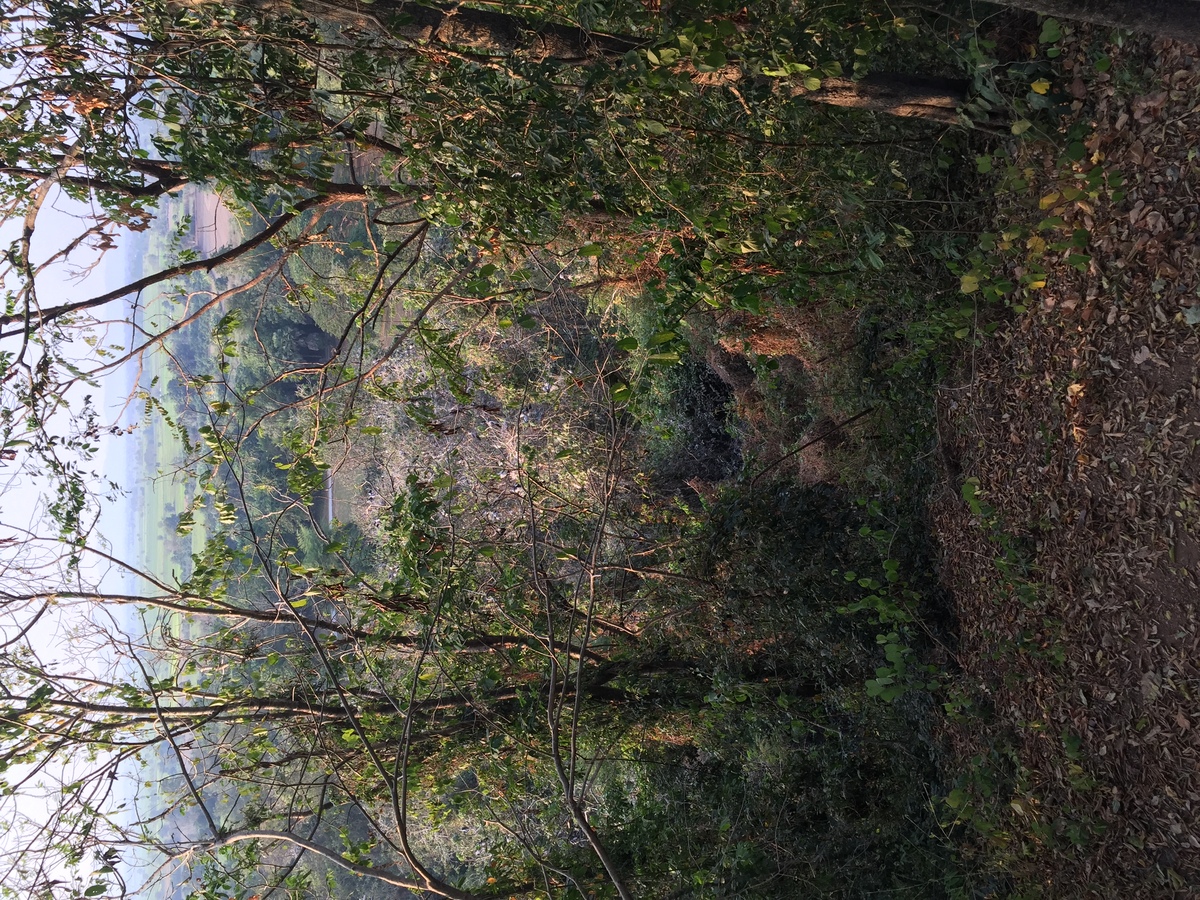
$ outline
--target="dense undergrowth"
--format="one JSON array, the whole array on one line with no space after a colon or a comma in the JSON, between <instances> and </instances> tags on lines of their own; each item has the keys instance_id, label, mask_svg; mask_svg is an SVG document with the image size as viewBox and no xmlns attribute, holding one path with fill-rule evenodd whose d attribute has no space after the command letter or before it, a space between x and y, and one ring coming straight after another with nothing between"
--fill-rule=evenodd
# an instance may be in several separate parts
<instances>
[{"instance_id":1,"label":"dense undergrowth","mask_svg":"<svg viewBox=\"0 0 1200 900\"><path fill-rule=\"evenodd\" d=\"M1041 896L1037 863L1095 840L1086 827L1064 820L1021 827L1031 776L1001 731L991 731L992 711L982 686L964 677L958 663L956 609L941 581L927 503L934 490L958 491L994 547L996 569L1016 600L1037 604L1029 553L939 446L935 391L955 379L990 335L1025 310L1025 297L1046 281L1043 252L1057 253L1073 267L1087 266L1086 237L1033 208L1025 195L1032 176L1019 143L1033 139L1055 157L1066 193L1041 198L1041 211L1062 200L1120 192L1120 177L1102 167L1079 169L1081 130L1058 125L1071 99L1049 89L1063 33L1058 23L1013 15L957 45L975 73L980 131L926 135L917 164L900 141L864 164L890 169L890 185L839 222L860 246L879 253L886 279L874 275L871 254L855 273L828 281L818 303L779 291L746 314L692 311L681 323L690 341L687 366L708 375L657 377L638 412L667 467L691 486L691 506L700 508L685 569L711 585L669 629L673 646L703 645L713 687L687 731L656 753L633 789L612 802L649 834L665 832L673 815L699 810L712 829L661 842L631 858L638 871L667 869L723 895L791 897L801 890L825 896ZM726 386L730 424L745 457L740 470L726 475L727 459L698 437L715 420L706 382L715 372ZM955 757L944 740L946 724L993 734L988 749L972 758Z\"/></svg>"}]
</instances>

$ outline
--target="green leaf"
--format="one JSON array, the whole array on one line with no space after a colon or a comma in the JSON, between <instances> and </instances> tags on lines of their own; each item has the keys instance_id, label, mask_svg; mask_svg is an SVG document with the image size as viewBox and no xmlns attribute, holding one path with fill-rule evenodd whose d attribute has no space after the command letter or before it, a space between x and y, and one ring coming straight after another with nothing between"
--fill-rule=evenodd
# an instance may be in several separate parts
<instances>
[{"instance_id":1,"label":"green leaf","mask_svg":"<svg viewBox=\"0 0 1200 900\"><path fill-rule=\"evenodd\" d=\"M616 345L617 349L628 352L638 349L639 344L636 338L632 337L627 337L617 342Z\"/></svg>"},{"instance_id":2,"label":"green leaf","mask_svg":"<svg viewBox=\"0 0 1200 900\"><path fill-rule=\"evenodd\" d=\"M603 248L600 244L594 243L589 243L580 248L578 252L581 257L599 257L603 252Z\"/></svg>"},{"instance_id":3,"label":"green leaf","mask_svg":"<svg viewBox=\"0 0 1200 900\"><path fill-rule=\"evenodd\" d=\"M961 276L960 286L960 290L964 293L970 294L978 290L980 282L978 276L971 274Z\"/></svg>"},{"instance_id":4,"label":"green leaf","mask_svg":"<svg viewBox=\"0 0 1200 900\"><path fill-rule=\"evenodd\" d=\"M979 173L984 174L991 172L993 167L992 157L984 155L976 158L977 170Z\"/></svg>"},{"instance_id":5,"label":"green leaf","mask_svg":"<svg viewBox=\"0 0 1200 900\"><path fill-rule=\"evenodd\" d=\"M1062 32L1059 22L1054 18L1047 18L1043 24L1042 30L1039 39L1039 43L1046 44L1051 44L1056 42L1062 38Z\"/></svg>"},{"instance_id":6,"label":"green leaf","mask_svg":"<svg viewBox=\"0 0 1200 900\"><path fill-rule=\"evenodd\" d=\"M820 89L822 84L821 79L814 76L808 76L803 81L803 85L806 90L811 91L816 91Z\"/></svg>"},{"instance_id":7,"label":"green leaf","mask_svg":"<svg viewBox=\"0 0 1200 900\"><path fill-rule=\"evenodd\" d=\"M761 314L761 299L756 293L738 293L732 300L731 305L736 309L747 311L757 314Z\"/></svg>"},{"instance_id":8,"label":"green leaf","mask_svg":"<svg viewBox=\"0 0 1200 900\"><path fill-rule=\"evenodd\" d=\"M667 365L672 364L677 364L680 360L680 354L676 352L666 352L664 353L652 354L647 357L647 362L653 364Z\"/></svg>"},{"instance_id":9,"label":"green leaf","mask_svg":"<svg viewBox=\"0 0 1200 900\"><path fill-rule=\"evenodd\" d=\"M1011 134L1018 136L1023 134L1032 127L1032 123L1026 119L1020 119L1012 124L1011 129Z\"/></svg>"},{"instance_id":10,"label":"green leaf","mask_svg":"<svg viewBox=\"0 0 1200 900\"><path fill-rule=\"evenodd\" d=\"M237 311L223 315L214 328L212 332L214 336L223 337L227 337L233 332L237 325L239 320Z\"/></svg>"},{"instance_id":11,"label":"green leaf","mask_svg":"<svg viewBox=\"0 0 1200 900\"><path fill-rule=\"evenodd\" d=\"M85 890L83 895L86 897L95 897L105 893L107 889L107 885L103 883L98 883L91 886Z\"/></svg>"},{"instance_id":12,"label":"green leaf","mask_svg":"<svg viewBox=\"0 0 1200 900\"><path fill-rule=\"evenodd\" d=\"M1195 326L1200 325L1200 303L1187 307L1183 311L1183 317L1185 322L1190 325Z\"/></svg>"},{"instance_id":13,"label":"green leaf","mask_svg":"<svg viewBox=\"0 0 1200 900\"><path fill-rule=\"evenodd\" d=\"M667 330L657 333L650 339L649 344L651 346L657 346L668 342L674 339L678 336L676 332Z\"/></svg>"}]
</instances>

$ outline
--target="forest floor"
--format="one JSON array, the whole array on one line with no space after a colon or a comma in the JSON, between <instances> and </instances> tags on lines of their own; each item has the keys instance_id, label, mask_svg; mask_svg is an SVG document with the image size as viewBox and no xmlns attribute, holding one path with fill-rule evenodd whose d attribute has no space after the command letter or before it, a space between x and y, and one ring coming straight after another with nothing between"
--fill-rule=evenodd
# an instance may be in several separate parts
<instances>
[{"instance_id":1,"label":"forest floor","mask_svg":"<svg viewBox=\"0 0 1200 900\"><path fill-rule=\"evenodd\" d=\"M1059 196L1064 176L1060 147L1030 142L1018 153L1043 201L1032 217L1061 215L1067 227L1087 228L1091 262L1082 273L1051 253L1040 261L1050 277L1015 316L966 355L957 379L940 390L938 409L942 486L932 499L931 518L942 549L942 579L954 597L962 630L957 655L980 716L950 728L946 739L963 768L974 773L961 782L968 796L1004 796L1003 803L979 804L966 817L1026 885L1040 882L1047 896L1196 896L1200 885L1200 378L1200 50L1164 41L1096 46L1086 35L1064 41L1060 69L1079 76L1067 82L1087 153L1075 171L1097 164L1124 174L1124 196L1068 201ZM1111 70L1095 71L1099 52L1111 56ZM967 480L978 489L973 504L961 489Z\"/></svg>"}]
</instances>

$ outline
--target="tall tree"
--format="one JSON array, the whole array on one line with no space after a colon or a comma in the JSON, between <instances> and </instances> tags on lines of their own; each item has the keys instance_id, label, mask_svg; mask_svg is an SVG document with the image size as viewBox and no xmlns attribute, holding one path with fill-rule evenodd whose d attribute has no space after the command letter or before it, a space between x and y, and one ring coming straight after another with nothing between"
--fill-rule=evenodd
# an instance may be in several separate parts
<instances>
[{"instance_id":1,"label":"tall tree","mask_svg":"<svg viewBox=\"0 0 1200 900\"><path fill-rule=\"evenodd\" d=\"M948 80L877 76L847 81L837 60L774 53L769 60L741 41L737 28L727 21L692 23L675 35L648 30L645 37L610 36L463 7L257 2L225 5L154 3L81 5L52 0L10 11L2 50L10 68L0 192L22 232L7 256L11 302L0 314L0 338L14 342L15 352L0 359L0 381L21 414L0 426L3 445L57 468L58 437L45 430L49 408L62 408L65 385L74 381L56 338L125 298L173 278L226 266L274 241L297 247L300 233L332 208L359 209L367 217L460 225L482 243L500 234L526 242L547 240L572 214L646 215L721 247L732 209L765 218L742 188L728 185L726 198L686 187L687 164L680 153L629 155L626 144L678 128L680 136L724 132L728 119L751 109L746 98L799 97L953 121L961 86ZM123 228L144 229L157 199L188 183L212 182L248 208L259 224L242 243L209 259L186 260L94 296L63 301L39 297L39 274L87 251L111 248ZM60 194L91 205L86 228L35 261L34 236L41 208ZM67 532L84 527L79 493L68 491L61 505ZM713 97L710 122L670 97ZM631 191L631 182L662 185L651 194Z\"/></svg>"}]
</instances>

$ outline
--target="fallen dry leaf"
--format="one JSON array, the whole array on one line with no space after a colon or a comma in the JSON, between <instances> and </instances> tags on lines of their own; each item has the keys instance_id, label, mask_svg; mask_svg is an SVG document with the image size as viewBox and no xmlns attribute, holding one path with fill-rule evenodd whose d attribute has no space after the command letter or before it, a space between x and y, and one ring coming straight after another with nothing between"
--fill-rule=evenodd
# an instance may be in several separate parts
<instances>
[{"instance_id":1,"label":"fallen dry leaf","mask_svg":"<svg viewBox=\"0 0 1200 900\"><path fill-rule=\"evenodd\" d=\"M1083 52L1064 68L1085 87L1080 113L1065 117L1064 128L1084 129L1082 170L1093 164L1126 175L1125 197L1102 194L1064 212L1070 227L1087 227L1092 265L1081 273L1050 252L1044 259L1048 285L992 343L972 351L964 382L971 388L951 387L940 402L946 458L978 479L1006 532L1029 548L1030 573L1057 624L1046 629L1043 609L1022 609L996 570L993 538L958 500L961 478L947 477L945 501L931 510L944 554L940 577L955 596L962 636L957 655L994 700L996 724L956 735L968 761L999 735L1015 735L1016 750L1046 810L1073 807L1105 829L1093 847L1062 852L1049 846L1034 849L1031 861L1043 897L1194 897L1200 881L1200 727L1193 727L1200 704L1200 422L1200 160L1200 52L1186 44L1137 38L1115 47L1106 29L1080 29ZM1016 162L1035 175L1028 204L1065 187L1057 150L1026 146ZM1136 73L1142 96L1129 97L1127 79L1096 75L1088 62L1108 54L1113 72ZM1010 647L1035 638L1038 646L1057 648L1058 662L1048 662ZM1070 782L1072 764L1096 778L1099 788L1082 794ZM1068 728L1079 737L1081 758L1067 759L1058 735ZM1076 315L1065 315L1073 294L1086 298ZM1030 208L1030 225L1045 214ZM1155 880L1169 869L1171 882Z\"/></svg>"}]
</instances>

